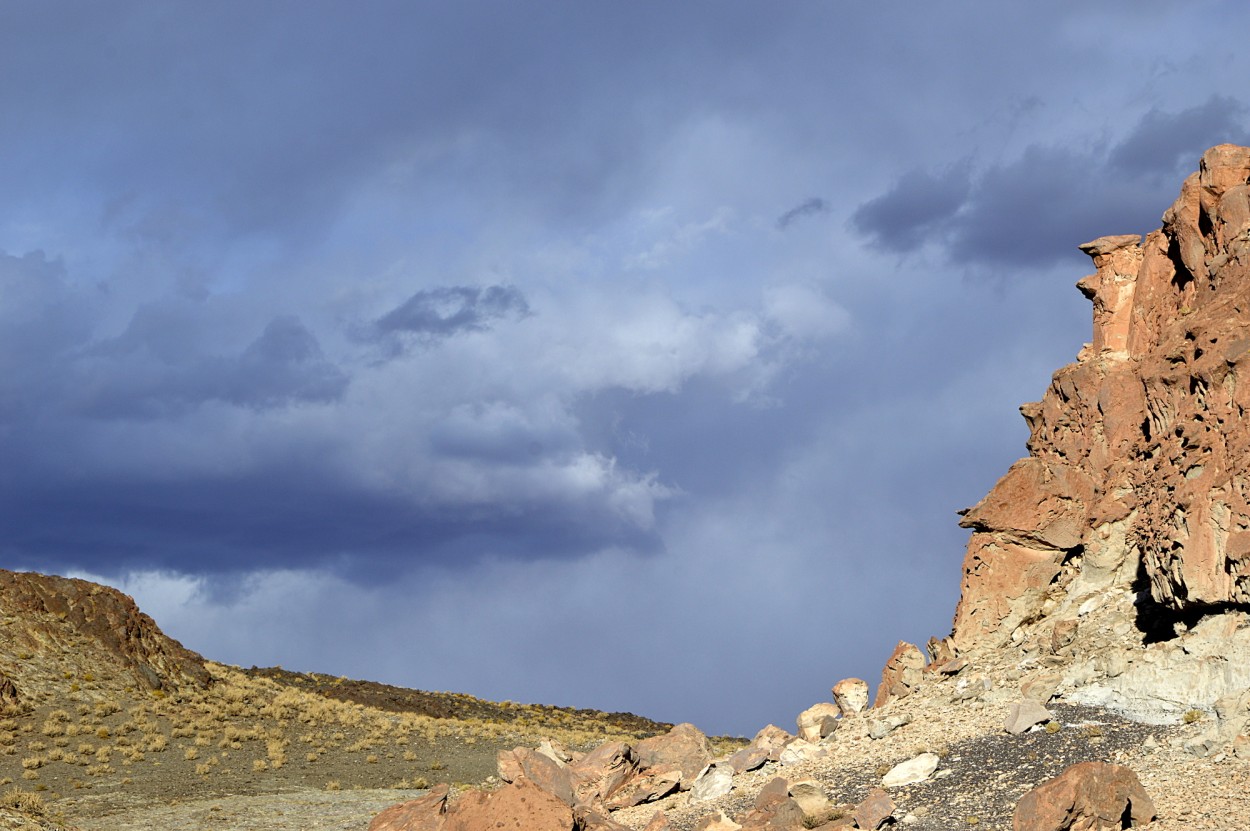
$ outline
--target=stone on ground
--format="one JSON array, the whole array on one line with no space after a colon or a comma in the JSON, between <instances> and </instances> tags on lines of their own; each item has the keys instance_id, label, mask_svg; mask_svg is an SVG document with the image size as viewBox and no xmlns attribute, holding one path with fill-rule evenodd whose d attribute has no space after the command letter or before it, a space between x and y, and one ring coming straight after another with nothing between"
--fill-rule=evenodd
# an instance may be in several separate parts
<instances>
[{"instance_id":1,"label":"stone on ground","mask_svg":"<svg viewBox=\"0 0 1250 831\"><path fill-rule=\"evenodd\" d=\"M1136 827L1150 822L1155 816L1154 804L1131 769L1114 764L1101 762L1082 762L1070 767L1058 776L1036 787L1024 795L1017 805L1013 821L1013 831L1099 831Z\"/></svg>"},{"instance_id":2,"label":"stone on ground","mask_svg":"<svg viewBox=\"0 0 1250 831\"><path fill-rule=\"evenodd\" d=\"M900 763L891 768L882 779L882 787L896 787L925 781L933 774L939 763L939 755L932 753L923 753L913 758Z\"/></svg>"}]
</instances>

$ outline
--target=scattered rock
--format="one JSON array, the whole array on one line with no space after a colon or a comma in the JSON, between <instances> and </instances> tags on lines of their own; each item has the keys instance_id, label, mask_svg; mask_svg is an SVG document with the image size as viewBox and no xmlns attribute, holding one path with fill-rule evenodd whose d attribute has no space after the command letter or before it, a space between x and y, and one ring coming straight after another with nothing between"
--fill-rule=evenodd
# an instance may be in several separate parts
<instances>
[{"instance_id":1,"label":"scattered rock","mask_svg":"<svg viewBox=\"0 0 1250 831\"><path fill-rule=\"evenodd\" d=\"M873 707L879 708L906 696L921 683L925 662L924 654L913 644L900 641L883 669L882 678Z\"/></svg>"},{"instance_id":2,"label":"scattered rock","mask_svg":"<svg viewBox=\"0 0 1250 831\"><path fill-rule=\"evenodd\" d=\"M726 763L712 763L705 768L694 781L690 789L690 798L692 802L705 801L721 797L730 792L733 786L732 781L734 773L734 769Z\"/></svg>"},{"instance_id":3,"label":"scattered rock","mask_svg":"<svg viewBox=\"0 0 1250 831\"><path fill-rule=\"evenodd\" d=\"M875 740L879 740L884 738L898 728L910 723L910 717L905 715L899 715L885 718L872 720L869 726L869 737Z\"/></svg>"},{"instance_id":4,"label":"scattered rock","mask_svg":"<svg viewBox=\"0 0 1250 831\"><path fill-rule=\"evenodd\" d=\"M465 794L453 809L447 813L443 831L498 831L502 829L522 829L526 831L572 831L574 824L572 807L523 778L490 794L473 790Z\"/></svg>"},{"instance_id":5,"label":"scattered rock","mask_svg":"<svg viewBox=\"0 0 1250 831\"><path fill-rule=\"evenodd\" d=\"M1104 829L1119 829L1144 825L1155 818L1153 802L1142 787L1135 773L1128 768L1103 762L1083 762L1070 767L1058 776L1036 787L1021 798L1014 814L1013 831L1100 831Z\"/></svg>"},{"instance_id":6,"label":"scattered rock","mask_svg":"<svg viewBox=\"0 0 1250 831\"><path fill-rule=\"evenodd\" d=\"M368 831L438 831L443 827L446 817L449 786L445 784L440 784L431 788L425 796L394 805L377 814L368 826Z\"/></svg>"},{"instance_id":7,"label":"scattered rock","mask_svg":"<svg viewBox=\"0 0 1250 831\"><path fill-rule=\"evenodd\" d=\"M681 787L686 790L696 777L712 759L706 736L691 723L677 724L666 734L643 740L633 748L642 770L664 765L677 767L681 772Z\"/></svg>"},{"instance_id":8,"label":"scattered rock","mask_svg":"<svg viewBox=\"0 0 1250 831\"><path fill-rule=\"evenodd\" d=\"M1004 730L1013 735L1020 735L1036 725L1053 720L1053 714L1048 710L1040 702L1030 698L1026 698L1011 705L1008 715L1004 723Z\"/></svg>"},{"instance_id":9,"label":"scattered rock","mask_svg":"<svg viewBox=\"0 0 1250 831\"><path fill-rule=\"evenodd\" d=\"M718 811L717 813L704 818L695 827L695 831L739 831L743 826L735 822L725 815L723 811Z\"/></svg>"},{"instance_id":10,"label":"scattered rock","mask_svg":"<svg viewBox=\"0 0 1250 831\"><path fill-rule=\"evenodd\" d=\"M825 754L824 748L800 738L796 738L785 746L779 755L778 760L781 765L791 765L817 758Z\"/></svg>"},{"instance_id":11,"label":"scattered rock","mask_svg":"<svg viewBox=\"0 0 1250 831\"><path fill-rule=\"evenodd\" d=\"M787 794L799 805L805 816L809 818L816 817L829 810L832 805L821 784L811 778L790 783Z\"/></svg>"},{"instance_id":12,"label":"scattered rock","mask_svg":"<svg viewBox=\"0 0 1250 831\"><path fill-rule=\"evenodd\" d=\"M940 760L938 755L933 753L923 753L913 758L900 763L891 768L882 778L882 787L897 787L924 781L930 778L936 769Z\"/></svg>"},{"instance_id":13,"label":"scattered rock","mask_svg":"<svg viewBox=\"0 0 1250 831\"><path fill-rule=\"evenodd\" d=\"M657 766L648 769L626 781L605 803L609 809L615 809L631 807L660 799L669 794L677 791L682 781L682 770L675 766Z\"/></svg>"},{"instance_id":14,"label":"scattered rock","mask_svg":"<svg viewBox=\"0 0 1250 831\"><path fill-rule=\"evenodd\" d=\"M638 762L632 748L627 744L618 741L602 744L570 766L578 804L588 804L609 799L633 776L638 772Z\"/></svg>"},{"instance_id":15,"label":"scattered rock","mask_svg":"<svg viewBox=\"0 0 1250 831\"><path fill-rule=\"evenodd\" d=\"M869 696L869 686L864 680L857 678L848 678L840 681L832 687L832 693L835 703L843 717L851 716L860 713L867 708Z\"/></svg>"},{"instance_id":16,"label":"scattered rock","mask_svg":"<svg viewBox=\"0 0 1250 831\"><path fill-rule=\"evenodd\" d=\"M799 737L811 742L817 742L832 734L837 729L840 710L836 704L821 702L803 711L796 719Z\"/></svg>"},{"instance_id":17,"label":"scattered rock","mask_svg":"<svg viewBox=\"0 0 1250 831\"><path fill-rule=\"evenodd\" d=\"M888 819L892 816L896 806L893 801L885 791L879 788L873 788L866 799L854 807L853 815L857 828L868 830L879 828Z\"/></svg>"},{"instance_id":18,"label":"scattered rock","mask_svg":"<svg viewBox=\"0 0 1250 831\"><path fill-rule=\"evenodd\" d=\"M671 831L671 825L666 814L662 809L656 812L642 831Z\"/></svg>"}]
</instances>

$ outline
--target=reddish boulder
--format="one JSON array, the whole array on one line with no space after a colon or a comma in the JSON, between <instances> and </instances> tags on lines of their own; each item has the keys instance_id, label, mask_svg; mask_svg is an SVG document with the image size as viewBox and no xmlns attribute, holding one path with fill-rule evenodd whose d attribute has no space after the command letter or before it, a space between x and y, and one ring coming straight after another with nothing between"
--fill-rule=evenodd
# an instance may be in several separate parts
<instances>
[{"instance_id":1,"label":"reddish boulder","mask_svg":"<svg viewBox=\"0 0 1250 831\"><path fill-rule=\"evenodd\" d=\"M1128 768L1104 762L1083 762L1070 767L1058 776L1038 786L1024 795L1018 803L1013 820L1013 831L1101 831L1134 827L1149 823L1155 816L1154 805L1135 774Z\"/></svg>"},{"instance_id":2,"label":"reddish boulder","mask_svg":"<svg viewBox=\"0 0 1250 831\"><path fill-rule=\"evenodd\" d=\"M447 816L443 831L557 831L574 831L575 821L572 810L568 805L526 779L519 780L493 793L473 792L467 793Z\"/></svg>"},{"instance_id":3,"label":"reddish boulder","mask_svg":"<svg viewBox=\"0 0 1250 831\"><path fill-rule=\"evenodd\" d=\"M621 741L603 743L568 768L573 776L575 796L578 803L586 804L609 799L638 771L638 763L632 748Z\"/></svg>"},{"instance_id":4,"label":"reddish boulder","mask_svg":"<svg viewBox=\"0 0 1250 831\"><path fill-rule=\"evenodd\" d=\"M447 784L440 784L433 787L425 796L394 805L377 814L368 827L368 831L438 831L443 827L446 817L449 788Z\"/></svg>"},{"instance_id":5,"label":"reddish boulder","mask_svg":"<svg viewBox=\"0 0 1250 831\"><path fill-rule=\"evenodd\" d=\"M874 831L892 816L896 806L891 797L882 788L873 788L869 793L868 797L855 806L852 815L858 828Z\"/></svg>"},{"instance_id":6,"label":"reddish boulder","mask_svg":"<svg viewBox=\"0 0 1250 831\"><path fill-rule=\"evenodd\" d=\"M881 707L906 696L920 683L925 665L925 656L914 644L900 641L883 669L882 678L873 707Z\"/></svg>"},{"instance_id":7,"label":"reddish boulder","mask_svg":"<svg viewBox=\"0 0 1250 831\"><path fill-rule=\"evenodd\" d=\"M634 750L643 771L660 766L677 767L681 773L680 787L687 790L698 775L711 760L711 752L705 735L692 724L685 723L674 726L668 733L643 740L635 746Z\"/></svg>"}]
</instances>

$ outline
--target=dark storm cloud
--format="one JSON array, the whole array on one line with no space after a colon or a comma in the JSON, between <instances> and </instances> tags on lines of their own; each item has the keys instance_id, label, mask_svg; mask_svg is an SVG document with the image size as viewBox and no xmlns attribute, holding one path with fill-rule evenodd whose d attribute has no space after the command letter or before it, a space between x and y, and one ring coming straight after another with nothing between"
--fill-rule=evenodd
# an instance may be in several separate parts
<instances>
[{"instance_id":1,"label":"dark storm cloud","mask_svg":"<svg viewBox=\"0 0 1250 831\"><path fill-rule=\"evenodd\" d=\"M906 253L918 249L962 207L970 191L969 166L963 163L937 175L921 170L912 170L904 174L889 191L861 205L852 216L851 225L879 248L894 253Z\"/></svg>"},{"instance_id":2,"label":"dark storm cloud","mask_svg":"<svg viewBox=\"0 0 1250 831\"><path fill-rule=\"evenodd\" d=\"M922 169L909 170L889 191L862 204L852 216L851 227L877 248L894 253L910 253L929 243L937 244L952 262L970 267L1042 267L1074 258L1075 244L1106 234L1147 232L1156 227L1162 210L1174 197L1177 177L1196 168L1199 155L1210 145L1230 140L1244 140L1244 104L1231 98L1214 97L1202 105L1172 114L1155 109L1147 113L1127 136L1112 145L1091 141L1085 146L1031 144L1016 159L974 172L967 163L937 175Z\"/></svg>"},{"instance_id":3,"label":"dark storm cloud","mask_svg":"<svg viewBox=\"0 0 1250 831\"><path fill-rule=\"evenodd\" d=\"M1108 156L1108 162L1115 174L1176 176L1179 168L1186 171L1194 169L1194 162L1208 147L1224 142L1245 143L1247 139L1245 116L1248 107L1242 102L1229 97L1213 96L1205 103L1177 113L1167 113L1154 108L1144 115L1131 134L1116 146Z\"/></svg>"},{"instance_id":4,"label":"dark storm cloud","mask_svg":"<svg viewBox=\"0 0 1250 831\"><path fill-rule=\"evenodd\" d=\"M519 319L530 315L529 306L523 294L513 286L492 285L484 288L478 287L452 286L419 291L399 306L381 317L373 325L382 334L409 334L427 338L442 338L468 331L486 331L492 321L507 318Z\"/></svg>"},{"instance_id":5,"label":"dark storm cloud","mask_svg":"<svg viewBox=\"0 0 1250 831\"><path fill-rule=\"evenodd\" d=\"M779 230L783 230L799 219L828 212L830 206L824 199L817 197L812 197L781 215L775 224Z\"/></svg>"},{"instance_id":6,"label":"dark storm cloud","mask_svg":"<svg viewBox=\"0 0 1250 831\"><path fill-rule=\"evenodd\" d=\"M179 317L149 307L140 311L122 336L100 344L83 357L81 364L85 381L74 397L73 410L93 418L168 418L213 400L259 410L305 402L328 403L342 398L350 378L337 366L326 359L315 336L293 315L275 317L257 338L235 356L206 354L184 341Z\"/></svg>"},{"instance_id":7,"label":"dark storm cloud","mask_svg":"<svg viewBox=\"0 0 1250 831\"><path fill-rule=\"evenodd\" d=\"M38 474L23 475L23 488L0 483L7 509L0 518L0 553L7 567L39 569L53 555L62 569L154 568L224 574L289 567L342 569L358 582L372 583L415 568L467 566L488 557L524 558L541 549L545 558L566 559L608 545L627 545L635 551L655 551L661 544L654 534L625 525L601 507L586 503L574 517L560 505L536 506L524 511L488 506L459 511L415 504L399 494L374 492L336 481L331 470L312 457L286 460L246 475L165 479L158 474L96 481L40 483Z\"/></svg>"}]
</instances>

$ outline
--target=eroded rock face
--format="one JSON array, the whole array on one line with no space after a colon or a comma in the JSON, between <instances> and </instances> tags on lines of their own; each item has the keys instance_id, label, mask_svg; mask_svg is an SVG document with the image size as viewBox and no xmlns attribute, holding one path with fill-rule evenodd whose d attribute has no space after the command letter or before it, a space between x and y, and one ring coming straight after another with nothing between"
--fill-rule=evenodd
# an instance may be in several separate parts
<instances>
[{"instance_id":1,"label":"eroded rock face","mask_svg":"<svg viewBox=\"0 0 1250 831\"><path fill-rule=\"evenodd\" d=\"M35 660L15 663L22 670L36 671L43 655L66 654L90 657L130 675L144 689L159 690L187 685L206 686L212 681L203 658L164 634L149 616L141 612L130 597L114 589L82 580L47 575L0 570L0 612L6 623L5 647L35 656ZM15 674L7 686L0 682L0 699L12 685L11 695L19 695L27 684L38 687L54 683L55 679L25 679Z\"/></svg>"},{"instance_id":2,"label":"eroded rock face","mask_svg":"<svg viewBox=\"0 0 1250 831\"><path fill-rule=\"evenodd\" d=\"M1145 825L1155 818L1155 807L1136 776L1129 768L1102 762L1083 762L1070 767L1058 776L1039 785L1020 799L1013 820L1013 831L1107 831Z\"/></svg>"},{"instance_id":3,"label":"eroded rock face","mask_svg":"<svg viewBox=\"0 0 1250 831\"><path fill-rule=\"evenodd\" d=\"M1108 236L1080 246L1093 260L1096 272L1077 284L1094 305L1093 337L1073 363L1057 371L1041 401L1020 408L1030 428L1029 456L1014 465L986 497L967 512L961 524L973 530L964 561L962 591L951 640L960 653L1010 647L1063 668L1059 693L1086 691L1086 700L1130 711L1150 708L1152 678L1174 686L1178 664L1188 667L1187 689L1167 691L1167 698L1189 698L1189 706L1206 706L1231 690L1250 683L1242 658L1250 655L1250 633L1237 626L1219 655L1208 655L1194 635L1200 620L1250 609L1250 425L1242 422L1250 401L1250 148L1222 145L1208 150L1163 218L1163 228L1145 236ZM1173 709L1169 703L1153 715L1163 718ZM1180 649L1182 636L1196 649Z\"/></svg>"}]
</instances>

